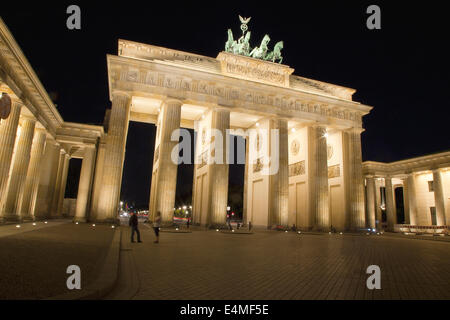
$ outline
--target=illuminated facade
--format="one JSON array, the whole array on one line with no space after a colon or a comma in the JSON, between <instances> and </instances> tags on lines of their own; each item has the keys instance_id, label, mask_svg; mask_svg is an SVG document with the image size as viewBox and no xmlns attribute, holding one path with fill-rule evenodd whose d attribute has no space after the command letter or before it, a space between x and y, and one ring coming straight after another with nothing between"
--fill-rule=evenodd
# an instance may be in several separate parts
<instances>
[{"instance_id":1,"label":"illuminated facade","mask_svg":"<svg viewBox=\"0 0 450 320\"><path fill-rule=\"evenodd\" d=\"M294 70L288 66L224 52L213 58L119 39L118 55L107 55L109 97L112 103L105 134L104 127L64 122L12 36L0 19L0 91L8 94L13 100L11 115L0 124L0 172L1 218L5 221L44 219L62 216L69 158L83 158L77 199L67 202L76 221L113 222L117 220L128 127L130 121L151 123L157 126L149 208L150 214L161 211L163 224L172 224L178 166L173 160L173 153L177 154L178 137L175 129L187 128L196 130L196 140L192 206L194 224L217 226L225 224L228 192L228 164L209 162L211 158L226 160L226 154L216 154L221 146L225 146L231 134L245 137L244 222L260 228L295 225L298 229L325 231L359 230L367 227L378 228L376 222L381 216L381 198L386 199L388 221L387 228L393 230L397 224L393 193L396 186L407 179L409 224L432 225L431 215L425 212L432 202L436 210L436 224L445 225L445 213L449 211L449 154L443 156L446 160L427 167L430 162L413 159L400 170L398 164L362 163L361 148L362 117L370 112L372 108L351 100L355 90L293 75ZM434 198L422 191L431 174L434 181ZM265 163L264 158L271 155L277 149L276 159ZM377 190L386 184L386 197ZM211 135L212 129L222 134L219 138ZM277 132L277 139L272 139L271 132ZM410 169L416 174L406 176ZM424 165L407 166L419 162Z\"/></svg>"},{"instance_id":2,"label":"illuminated facade","mask_svg":"<svg viewBox=\"0 0 450 320\"><path fill-rule=\"evenodd\" d=\"M446 152L389 163L382 163L369 161L363 163L363 170L365 177L367 198L366 205L368 227L380 229L384 219L385 221L383 227L390 231L418 233L439 233L448 232L450 205L450 152ZM382 216L382 210L385 210L385 220Z\"/></svg>"}]
</instances>

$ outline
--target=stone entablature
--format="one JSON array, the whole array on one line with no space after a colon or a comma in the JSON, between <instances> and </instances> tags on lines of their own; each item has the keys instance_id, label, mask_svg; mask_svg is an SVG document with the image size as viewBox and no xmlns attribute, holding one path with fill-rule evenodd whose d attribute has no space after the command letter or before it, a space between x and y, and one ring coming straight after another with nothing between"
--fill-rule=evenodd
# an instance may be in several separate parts
<instances>
[{"instance_id":1,"label":"stone entablature","mask_svg":"<svg viewBox=\"0 0 450 320\"><path fill-rule=\"evenodd\" d=\"M107 55L110 92L110 96L114 90L127 91L133 94L146 96L151 91L153 95L168 96L183 100L193 100L207 104L219 104L226 107L235 108L262 114L275 114L289 118L294 118L320 122L329 125L343 128L354 127L362 127L362 116L370 111L371 107L354 102L323 95L302 92L288 88L247 81L222 75L208 73L197 70L189 70L155 61L146 61Z\"/></svg>"},{"instance_id":2,"label":"stone entablature","mask_svg":"<svg viewBox=\"0 0 450 320\"><path fill-rule=\"evenodd\" d=\"M63 122L63 120L31 66L20 48L1 18L0 19L0 84L2 90L21 100L31 113L50 133L54 135L57 129ZM9 87L12 92L7 92Z\"/></svg>"},{"instance_id":3,"label":"stone entablature","mask_svg":"<svg viewBox=\"0 0 450 320\"><path fill-rule=\"evenodd\" d=\"M76 145L95 145L99 139L101 139L104 135L104 128L101 126L82 124L66 122L57 130L57 141L62 143Z\"/></svg>"},{"instance_id":4,"label":"stone entablature","mask_svg":"<svg viewBox=\"0 0 450 320\"><path fill-rule=\"evenodd\" d=\"M450 151L441 153L419 157L388 163L369 161L363 162L363 172L365 176L376 176L381 177L388 176L403 175L414 172L428 171L433 169L450 167Z\"/></svg>"},{"instance_id":5,"label":"stone entablature","mask_svg":"<svg viewBox=\"0 0 450 320\"><path fill-rule=\"evenodd\" d=\"M211 73L226 75L288 88L306 93L311 93L344 100L348 101L352 101L352 96L357 90L294 75L291 75L295 70L287 66L257 59L246 57L225 52L221 52L216 59L209 57L151 45L124 40L119 40L119 56L134 59L157 62L161 64L172 65L184 68Z\"/></svg>"}]
</instances>

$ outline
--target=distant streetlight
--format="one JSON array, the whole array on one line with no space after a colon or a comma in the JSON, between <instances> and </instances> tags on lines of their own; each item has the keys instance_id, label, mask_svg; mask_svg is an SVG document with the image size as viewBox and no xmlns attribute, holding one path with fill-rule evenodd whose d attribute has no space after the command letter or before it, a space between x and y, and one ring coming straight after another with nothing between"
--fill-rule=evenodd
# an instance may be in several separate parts
<instances>
[{"instance_id":1,"label":"distant streetlight","mask_svg":"<svg viewBox=\"0 0 450 320\"><path fill-rule=\"evenodd\" d=\"M185 210L187 209L187 206L184 206L182 207L184 211Z\"/></svg>"}]
</instances>

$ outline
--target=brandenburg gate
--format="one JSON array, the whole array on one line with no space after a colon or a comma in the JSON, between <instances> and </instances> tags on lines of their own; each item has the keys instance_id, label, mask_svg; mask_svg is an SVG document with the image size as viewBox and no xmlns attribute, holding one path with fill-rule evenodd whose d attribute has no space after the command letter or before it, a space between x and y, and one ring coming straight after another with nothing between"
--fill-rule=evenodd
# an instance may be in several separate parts
<instances>
[{"instance_id":1,"label":"brandenburg gate","mask_svg":"<svg viewBox=\"0 0 450 320\"><path fill-rule=\"evenodd\" d=\"M229 134L242 135L247 141L244 192L244 223L251 222L254 226L295 225L302 229L329 230L332 226L338 230L365 228L364 189L361 150L362 117L372 109L351 99L355 90L293 75L294 70L285 65L229 52L221 52L214 58L119 39L118 55L107 55L108 79L112 104L107 137L100 145L94 188L93 203L98 203L92 214L100 221L116 219L119 200L128 123L134 121L156 124L157 128L149 210L151 215L160 210L164 223L172 223L175 198L177 167L171 157L178 144L178 138L172 136L174 130L181 128L196 129L195 165L193 187L193 221L203 225L223 225L226 221L228 182L228 163L208 163L216 144L225 145ZM269 172L273 161L265 163L259 159L259 140L268 141L268 150L273 149L275 143L278 150L277 171ZM223 133L223 142L212 138L209 133L213 128ZM274 128L279 134L275 142L268 136ZM253 128L257 134L255 139L245 132Z\"/></svg>"}]
</instances>

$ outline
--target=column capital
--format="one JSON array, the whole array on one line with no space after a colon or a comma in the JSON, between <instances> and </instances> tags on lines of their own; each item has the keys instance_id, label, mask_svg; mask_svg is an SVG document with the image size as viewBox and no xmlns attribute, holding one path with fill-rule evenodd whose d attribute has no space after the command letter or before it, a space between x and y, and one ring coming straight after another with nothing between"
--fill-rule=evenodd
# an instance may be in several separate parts
<instances>
[{"instance_id":1,"label":"column capital","mask_svg":"<svg viewBox=\"0 0 450 320\"><path fill-rule=\"evenodd\" d=\"M114 100L115 97L122 97L130 99L131 98L131 94L129 92L125 91L118 90L114 90L111 95L111 96Z\"/></svg>"},{"instance_id":2,"label":"column capital","mask_svg":"<svg viewBox=\"0 0 450 320\"><path fill-rule=\"evenodd\" d=\"M342 130L343 132L352 133L360 134L366 130L364 128L356 127L352 127L350 128L344 129Z\"/></svg>"},{"instance_id":3,"label":"column capital","mask_svg":"<svg viewBox=\"0 0 450 320\"><path fill-rule=\"evenodd\" d=\"M169 97L165 97L162 101L162 105L179 105L181 107L183 105L183 101L180 100L176 98Z\"/></svg>"}]
</instances>

